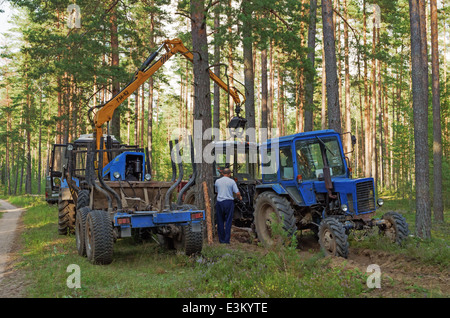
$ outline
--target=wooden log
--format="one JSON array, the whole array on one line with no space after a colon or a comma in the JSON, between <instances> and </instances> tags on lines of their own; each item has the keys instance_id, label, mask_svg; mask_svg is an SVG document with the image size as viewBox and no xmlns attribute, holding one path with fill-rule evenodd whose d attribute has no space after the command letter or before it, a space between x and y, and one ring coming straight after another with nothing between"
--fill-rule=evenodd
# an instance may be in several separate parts
<instances>
[{"instance_id":1,"label":"wooden log","mask_svg":"<svg viewBox=\"0 0 450 318\"><path fill-rule=\"evenodd\" d=\"M204 196L206 211L206 218L207 232L207 236L208 244L212 244L213 242L212 224L211 219L212 221L211 214L211 208L209 196L206 181L203 181L203 186Z\"/></svg>"}]
</instances>

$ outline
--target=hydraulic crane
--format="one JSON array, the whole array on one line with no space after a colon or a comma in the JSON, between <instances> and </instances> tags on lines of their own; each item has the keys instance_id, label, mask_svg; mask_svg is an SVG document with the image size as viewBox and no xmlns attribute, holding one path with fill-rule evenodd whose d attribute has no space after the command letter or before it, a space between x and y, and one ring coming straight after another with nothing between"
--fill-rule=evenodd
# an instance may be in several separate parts
<instances>
[{"instance_id":1,"label":"hydraulic crane","mask_svg":"<svg viewBox=\"0 0 450 318\"><path fill-rule=\"evenodd\" d=\"M111 120L115 110L122 103L159 69L163 65L174 55L179 53L193 63L194 61L194 56L192 52L186 48L180 39L174 39L170 40L165 40L155 52L150 55L135 73L132 80L116 95L104 104L93 107L88 111L90 112L94 109L100 109L94 114L93 123L95 134L96 144L96 148L101 149L100 141L103 135L103 124ZM237 109L239 110L242 103L239 95L241 95L245 101L245 96L234 87L230 87L225 83L210 70L209 71L210 78L229 94L233 99ZM155 62L151 64L156 58L163 48L167 51ZM109 162L105 156L103 163L105 165Z\"/></svg>"}]
</instances>

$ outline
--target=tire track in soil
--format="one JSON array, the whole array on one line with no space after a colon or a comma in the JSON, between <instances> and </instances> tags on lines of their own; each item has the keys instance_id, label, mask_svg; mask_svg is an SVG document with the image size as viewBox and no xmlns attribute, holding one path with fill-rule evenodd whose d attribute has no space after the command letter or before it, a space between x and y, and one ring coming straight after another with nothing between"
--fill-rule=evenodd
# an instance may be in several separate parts
<instances>
[{"instance_id":1,"label":"tire track in soil","mask_svg":"<svg viewBox=\"0 0 450 318\"><path fill-rule=\"evenodd\" d=\"M381 288L373 290L368 296L371 297L388 297L392 298L409 297L413 292L416 297L431 297L437 293L445 297L450 297L450 273L449 269L443 269L436 266L424 264L418 260L407 255L395 254L387 252L353 247L350 246L348 258L330 257L328 266L333 267L338 267L349 270L356 269L366 274L367 267L372 264L376 264L380 266L381 274ZM320 252L320 246L317 240L311 235L304 235L299 238L299 256L306 258L311 257ZM257 249L262 248L255 245L248 231L243 231L233 227L231 242L244 249Z\"/></svg>"}]
</instances>

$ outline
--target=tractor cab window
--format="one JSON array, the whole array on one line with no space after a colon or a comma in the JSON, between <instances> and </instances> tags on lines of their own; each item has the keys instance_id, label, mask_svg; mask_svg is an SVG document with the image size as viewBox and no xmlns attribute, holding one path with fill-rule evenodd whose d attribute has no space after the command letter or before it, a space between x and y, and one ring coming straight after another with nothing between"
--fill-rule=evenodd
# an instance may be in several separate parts
<instances>
[{"instance_id":1,"label":"tractor cab window","mask_svg":"<svg viewBox=\"0 0 450 318\"><path fill-rule=\"evenodd\" d=\"M330 172L332 176L340 176L345 175L345 169L338 141L336 137L325 137L323 138L314 138L307 140L300 140L296 142L296 157L298 174L301 175L303 180L313 180L323 176L324 161L321 154L324 152L330 168Z\"/></svg>"},{"instance_id":2,"label":"tractor cab window","mask_svg":"<svg viewBox=\"0 0 450 318\"><path fill-rule=\"evenodd\" d=\"M294 178L293 163L292 153L291 146L286 146L284 147L280 147L280 176L282 180L291 180Z\"/></svg>"},{"instance_id":3,"label":"tractor cab window","mask_svg":"<svg viewBox=\"0 0 450 318\"><path fill-rule=\"evenodd\" d=\"M225 168L229 168L232 172L232 176L237 179L243 181L249 181L255 179L257 173L257 150L253 151L250 147L236 147L236 149L232 143L226 147L215 147L215 176L220 178L220 171Z\"/></svg>"}]
</instances>

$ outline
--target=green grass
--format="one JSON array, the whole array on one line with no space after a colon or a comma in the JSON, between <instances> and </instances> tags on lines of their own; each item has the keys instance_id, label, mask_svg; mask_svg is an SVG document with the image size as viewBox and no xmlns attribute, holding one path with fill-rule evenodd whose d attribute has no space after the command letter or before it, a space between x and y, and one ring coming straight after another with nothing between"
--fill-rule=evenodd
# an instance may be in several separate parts
<instances>
[{"instance_id":1,"label":"green grass","mask_svg":"<svg viewBox=\"0 0 450 318\"><path fill-rule=\"evenodd\" d=\"M41 198L31 197L8 198L11 203L27 208L24 218L25 231L22 235L22 249L17 269L25 271L30 284L26 292L26 297L169 297L337 297L355 297L370 292L365 285L366 274L358 271L348 271L341 268L328 266L329 260L320 253L310 259L302 259L293 247L287 246L266 251L261 249L243 249L222 245L204 246L201 256L189 257L174 251L164 250L154 241L137 244L130 239L122 239L117 241L114 248L114 262L106 266L94 266L76 252L74 236L58 236L57 231L57 208L46 204ZM81 275L81 289L70 289L65 282L71 273L65 272L70 264L80 265Z\"/></svg>"},{"instance_id":2,"label":"green grass","mask_svg":"<svg viewBox=\"0 0 450 318\"><path fill-rule=\"evenodd\" d=\"M11 203L28 209L23 218L25 229L22 235L22 247L16 269L24 271L29 282L26 292L26 297L66 297L81 298L104 297L166 297L237 297L334 297L338 298L359 297L371 297L372 290L368 289L366 285L367 274L356 269L350 269L337 265L320 253L306 258L299 253L294 242L266 250L247 245L237 246L222 245L204 246L201 256L190 257L171 251L164 250L154 241L136 244L130 239L119 239L114 246L114 261L109 265L103 266L93 265L76 253L74 236L61 236L57 234L57 207L48 205L41 197L22 197L8 198ZM369 237L361 242L351 241L350 245L390 251L394 253L416 254L422 262L444 266L449 266L448 239L441 231L449 229L445 224L435 230L437 235L430 242L413 239L403 249L384 241L377 236ZM78 264L81 270L81 289L72 289L67 287L66 281L71 273L66 271L69 264ZM405 216L410 220L409 211Z\"/></svg>"},{"instance_id":3,"label":"green grass","mask_svg":"<svg viewBox=\"0 0 450 318\"><path fill-rule=\"evenodd\" d=\"M379 236L376 228L372 230L368 237L361 241L351 240L350 245L356 247L360 247L391 252L405 255L419 260L425 264L440 266L442 268L448 268L450 265L450 223L447 222L441 223L432 222L431 234L432 238L425 240L415 236L415 207L414 202L407 199L397 199L394 197L388 197L384 199L385 205L377 212L377 217L381 217L385 213L389 211L395 211L401 213L405 218L409 226L410 236L402 246L392 244L385 238ZM444 220L448 220L450 216L450 211L447 207L444 212Z\"/></svg>"}]
</instances>

